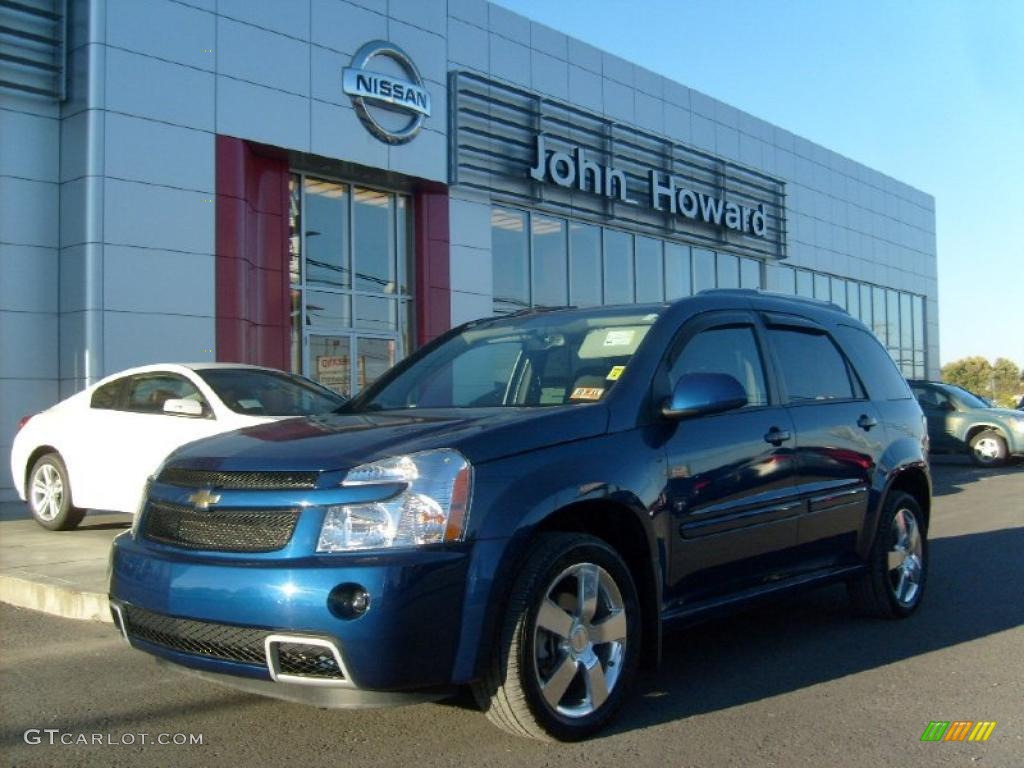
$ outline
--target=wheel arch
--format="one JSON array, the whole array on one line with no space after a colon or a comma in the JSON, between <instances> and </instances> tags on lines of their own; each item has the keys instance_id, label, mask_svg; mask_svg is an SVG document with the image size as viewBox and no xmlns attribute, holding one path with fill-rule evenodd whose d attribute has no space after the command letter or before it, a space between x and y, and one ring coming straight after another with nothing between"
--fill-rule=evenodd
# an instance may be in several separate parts
<instances>
[{"instance_id":1,"label":"wheel arch","mask_svg":"<svg viewBox=\"0 0 1024 768\"><path fill-rule=\"evenodd\" d=\"M998 424L992 423L975 423L970 425L965 433L964 441L968 446L974 437L982 432L991 430L997 432L1009 446L1009 436L1005 428Z\"/></svg>"},{"instance_id":2,"label":"wheel arch","mask_svg":"<svg viewBox=\"0 0 1024 768\"><path fill-rule=\"evenodd\" d=\"M27 498L29 491L29 484L31 471L35 464L41 457L51 453L56 454L65 465L65 470L67 466L65 461L59 450L55 447L49 444L45 444L37 447L28 455L22 476L23 487Z\"/></svg>"}]
</instances>

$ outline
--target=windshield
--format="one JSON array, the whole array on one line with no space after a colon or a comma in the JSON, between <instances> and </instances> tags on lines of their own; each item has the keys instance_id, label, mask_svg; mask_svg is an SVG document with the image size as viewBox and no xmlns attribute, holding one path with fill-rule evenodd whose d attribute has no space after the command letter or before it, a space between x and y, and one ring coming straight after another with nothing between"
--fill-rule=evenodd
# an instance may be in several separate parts
<instances>
[{"instance_id":1,"label":"windshield","mask_svg":"<svg viewBox=\"0 0 1024 768\"><path fill-rule=\"evenodd\" d=\"M954 396L966 407L971 408L990 408L991 404L982 398L960 387L950 384L949 389Z\"/></svg>"},{"instance_id":2,"label":"windshield","mask_svg":"<svg viewBox=\"0 0 1024 768\"><path fill-rule=\"evenodd\" d=\"M327 413L336 409L345 402L344 398L302 377L296 375L256 369L202 369L197 372L228 408L237 413L255 416L301 416Z\"/></svg>"},{"instance_id":3,"label":"windshield","mask_svg":"<svg viewBox=\"0 0 1024 768\"><path fill-rule=\"evenodd\" d=\"M423 408L527 407L593 403L604 398L618 380L656 318L658 313L637 314L635 309L630 313L605 311L587 316L577 313L533 315L498 319L475 324L437 347L392 377L386 377L345 409L354 411Z\"/></svg>"}]
</instances>

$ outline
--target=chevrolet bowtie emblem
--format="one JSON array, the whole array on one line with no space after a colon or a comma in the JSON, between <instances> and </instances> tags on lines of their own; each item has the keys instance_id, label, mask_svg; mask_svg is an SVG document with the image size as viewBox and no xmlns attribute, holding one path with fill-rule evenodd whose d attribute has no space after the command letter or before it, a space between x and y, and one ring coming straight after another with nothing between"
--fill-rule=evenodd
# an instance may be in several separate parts
<instances>
[{"instance_id":1,"label":"chevrolet bowtie emblem","mask_svg":"<svg viewBox=\"0 0 1024 768\"><path fill-rule=\"evenodd\" d=\"M203 489L189 496L188 501L192 503L197 509L208 509L210 505L219 502L221 495L214 494L207 490Z\"/></svg>"}]
</instances>

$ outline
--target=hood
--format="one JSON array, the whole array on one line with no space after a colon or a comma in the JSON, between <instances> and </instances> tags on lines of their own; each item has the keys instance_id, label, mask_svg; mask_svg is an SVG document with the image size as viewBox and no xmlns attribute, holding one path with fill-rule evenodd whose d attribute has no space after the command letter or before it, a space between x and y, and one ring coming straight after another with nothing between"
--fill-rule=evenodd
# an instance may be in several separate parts
<instances>
[{"instance_id":1,"label":"hood","mask_svg":"<svg viewBox=\"0 0 1024 768\"><path fill-rule=\"evenodd\" d=\"M175 451L168 459L168 465L210 470L287 471L326 471L343 470L387 457L437 448L455 448L474 464L605 433L609 414L602 403L559 407L413 410L360 414L340 414L283 420L228 432L193 442Z\"/></svg>"}]
</instances>

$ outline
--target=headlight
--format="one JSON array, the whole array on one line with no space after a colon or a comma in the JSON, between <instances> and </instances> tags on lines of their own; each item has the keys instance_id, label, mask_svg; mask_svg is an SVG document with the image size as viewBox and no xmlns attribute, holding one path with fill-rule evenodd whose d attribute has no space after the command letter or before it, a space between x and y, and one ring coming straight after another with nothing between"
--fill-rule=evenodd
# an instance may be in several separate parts
<instances>
[{"instance_id":1,"label":"headlight","mask_svg":"<svg viewBox=\"0 0 1024 768\"><path fill-rule=\"evenodd\" d=\"M343 486L405 483L405 489L387 500L328 507L317 547L317 552L336 552L394 547L409 547L461 540L465 532L471 487L471 465L459 452L451 449L440 449L391 458L352 469L343 480Z\"/></svg>"}]
</instances>

